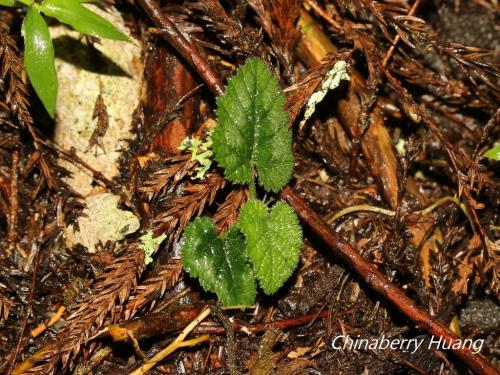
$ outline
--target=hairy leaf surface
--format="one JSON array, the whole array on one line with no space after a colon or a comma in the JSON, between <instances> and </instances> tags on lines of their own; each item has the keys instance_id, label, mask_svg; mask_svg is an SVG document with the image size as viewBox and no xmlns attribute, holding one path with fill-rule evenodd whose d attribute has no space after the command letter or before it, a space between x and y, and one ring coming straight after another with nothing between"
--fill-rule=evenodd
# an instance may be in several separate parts
<instances>
[{"instance_id":1,"label":"hairy leaf surface","mask_svg":"<svg viewBox=\"0 0 500 375\"><path fill-rule=\"evenodd\" d=\"M246 238L248 255L254 265L254 269L260 285L267 294L272 294L278 290L290 276L298 263L302 239L302 232L296 215L290 206L283 202L279 202L269 211L267 206L259 200L251 199L242 209L240 214L239 225Z\"/></svg>"},{"instance_id":2,"label":"hairy leaf surface","mask_svg":"<svg viewBox=\"0 0 500 375\"><path fill-rule=\"evenodd\" d=\"M54 50L46 22L35 7L30 7L23 21L21 32L24 38L24 62L27 74L33 87L49 114L53 118L55 114L55 107L57 95L58 84L54 61Z\"/></svg>"},{"instance_id":3,"label":"hairy leaf surface","mask_svg":"<svg viewBox=\"0 0 500 375\"><path fill-rule=\"evenodd\" d=\"M276 79L261 59L251 58L240 68L235 76L229 80L226 94L217 99L217 109L218 125L213 134L213 148L216 160L225 170L225 174L228 179L238 183L250 183L253 178L255 166L261 184L269 191L279 191L289 180L293 171L294 160L291 148L291 133L288 129L289 118L284 108L285 99Z\"/></svg>"},{"instance_id":4,"label":"hairy leaf surface","mask_svg":"<svg viewBox=\"0 0 500 375\"><path fill-rule=\"evenodd\" d=\"M119 30L112 24L108 21L95 13L86 8L77 0L45 0L40 7L40 10L47 15L55 18L61 22L69 25L77 31L91 36L115 40L130 41L130 38Z\"/></svg>"},{"instance_id":5,"label":"hairy leaf surface","mask_svg":"<svg viewBox=\"0 0 500 375\"><path fill-rule=\"evenodd\" d=\"M229 231L225 237L221 238L217 236L214 223L209 218L198 218L186 227L184 235L185 242L182 248L182 260L184 267L191 276L199 278L200 283L205 290L215 292L224 305L242 305L253 304L256 294L256 286L252 271L246 259L245 241L236 227Z\"/></svg>"}]
</instances>

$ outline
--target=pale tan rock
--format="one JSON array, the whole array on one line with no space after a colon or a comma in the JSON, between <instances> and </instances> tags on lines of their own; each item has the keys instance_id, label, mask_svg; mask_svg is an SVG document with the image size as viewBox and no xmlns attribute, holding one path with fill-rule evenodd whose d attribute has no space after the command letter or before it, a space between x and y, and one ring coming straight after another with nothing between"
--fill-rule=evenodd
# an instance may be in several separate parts
<instances>
[{"instance_id":1,"label":"pale tan rock","mask_svg":"<svg viewBox=\"0 0 500 375\"><path fill-rule=\"evenodd\" d=\"M67 227L65 231L66 244L70 248L78 244L82 244L91 252L95 252L95 246L100 240L103 244L107 241L115 242L123 239L126 235L134 232L138 230L140 225L138 218L131 212L119 209L117 205L119 201L119 196L109 193L100 193L86 197L86 203L87 207L84 211L82 216L78 218L79 232L72 226Z\"/></svg>"},{"instance_id":2,"label":"pale tan rock","mask_svg":"<svg viewBox=\"0 0 500 375\"><path fill-rule=\"evenodd\" d=\"M132 138L132 115L139 102L143 67L141 57L141 50L137 41L131 43L101 39L95 46L101 53L102 57L87 46L79 33L63 25L57 25L49 29L56 49L56 68L59 80L56 113L56 126L54 136L56 143L65 149L75 148L78 156L110 179L118 174L118 160L122 149L127 147L125 140ZM100 93L103 97L109 117L109 127L103 140L106 153L97 147L97 156L95 156L95 147L86 152L89 140L96 126L96 121L92 116L96 100ZM65 164L75 174L69 181L70 185L85 195L92 189L90 176ZM92 5L85 5L109 20L122 31L129 34L119 13L115 10L111 13L103 11Z\"/></svg>"},{"instance_id":3,"label":"pale tan rock","mask_svg":"<svg viewBox=\"0 0 500 375\"><path fill-rule=\"evenodd\" d=\"M118 159L127 147L126 139L132 139L132 115L140 100L143 69L140 44L135 40L131 43L101 39L99 43L93 43L100 53L89 47L81 34L61 24L57 24L50 29L56 52L56 68L59 82L56 110L56 125L53 140L65 150L75 149L78 156L110 180L119 174ZM121 238L113 235L124 230L128 226L128 233L131 229L138 230L138 218L132 223L129 212L119 211L116 207L118 196L112 199L108 193L99 198L115 208L100 206L96 196L89 196L94 188L91 173L61 159L59 163L73 174L66 181L76 191L86 197L88 219L83 218L77 219L82 233L76 235L71 227L66 230L67 245L71 246L79 242L93 251L96 241L117 240ZM104 151L96 145L87 151L90 138L96 127L97 120L92 118L96 100L101 94L110 120L109 126L103 139ZM91 4L84 5L107 19L123 32L130 35L119 12L113 9L104 11ZM116 228L98 228L97 218L111 224L116 223ZM125 215L130 222L127 224L120 221L120 215ZM90 233L94 226L96 233Z\"/></svg>"}]
</instances>

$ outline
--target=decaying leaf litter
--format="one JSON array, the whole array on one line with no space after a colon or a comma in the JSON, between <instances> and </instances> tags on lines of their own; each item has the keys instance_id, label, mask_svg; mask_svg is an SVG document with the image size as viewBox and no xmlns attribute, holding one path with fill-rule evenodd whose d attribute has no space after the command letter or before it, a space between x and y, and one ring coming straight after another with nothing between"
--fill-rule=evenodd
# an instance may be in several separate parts
<instances>
[{"instance_id":1,"label":"decaying leaf litter","mask_svg":"<svg viewBox=\"0 0 500 375\"><path fill-rule=\"evenodd\" d=\"M134 38L135 43L112 42L120 52L130 43L130 53L113 53L108 41L83 38L77 32L62 33L60 24L50 24L60 83L55 122L49 118L25 79L20 32L21 13L1 7L0 22L1 91L0 144L1 273L0 277L1 373L132 373L177 338L178 347L150 372L185 373L322 374L341 373L456 373L466 366L478 373L493 373L498 366L499 218L498 161L482 157L499 140L498 79L498 6L495 1L315 1L279 0L152 2L100 4L99 14L111 14L114 24ZM178 259L184 227L197 216L210 216L221 234L234 225L251 192L226 180L223 171L214 162L203 178L196 178L199 164L178 147L188 136L203 140L215 124L215 97L223 93L225 83L251 55L264 59L286 92L295 159L294 178L280 195L289 202L302 220L304 236L299 266L289 281L272 297L259 292L255 307L244 310L222 310L213 294L203 292L197 280L186 276ZM369 339L384 337L431 339L432 329L448 328L458 336L485 339L481 356L423 349L414 353L397 350L333 350L332 339L342 334ZM90 247L67 242L69 235L93 223L100 230L108 218L88 208L103 206L111 194L120 200L118 210L140 222L124 220ZM324 85L338 61L347 61L349 78L325 94L310 118L303 122L305 107ZM166 236L146 266L142 235ZM380 272L379 277L363 263L352 263L337 251L347 249L343 240ZM201 314L204 319L183 342L177 335ZM406 295L414 302L402 305Z\"/></svg>"}]
</instances>

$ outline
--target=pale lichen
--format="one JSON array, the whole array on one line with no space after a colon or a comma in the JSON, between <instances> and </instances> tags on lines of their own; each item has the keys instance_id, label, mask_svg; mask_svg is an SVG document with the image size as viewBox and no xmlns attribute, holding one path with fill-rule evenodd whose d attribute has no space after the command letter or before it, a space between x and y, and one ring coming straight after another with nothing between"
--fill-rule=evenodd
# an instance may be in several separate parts
<instances>
[{"instance_id":1,"label":"pale lichen","mask_svg":"<svg viewBox=\"0 0 500 375\"><path fill-rule=\"evenodd\" d=\"M141 244L141 248L144 253L144 260L146 265L150 264L153 260L152 256L158 249L161 244L166 238L167 236L163 234L157 237L153 237L153 231L148 231L147 233L140 237Z\"/></svg>"},{"instance_id":2,"label":"pale lichen","mask_svg":"<svg viewBox=\"0 0 500 375\"><path fill-rule=\"evenodd\" d=\"M301 122L300 126L303 126L305 123L312 115L315 111L316 107L324 98L329 91L334 89L339 86L341 81L345 80L349 81L350 79L347 69L348 67L345 61L339 60L341 61L336 62L332 69L327 72L318 90L312 94L307 103L305 111L303 120Z\"/></svg>"},{"instance_id":3,"label":"pale lichen","mask_svg":"<svg viewBox=\"0 0 500 375\"><path fill-rule=\"evenodd\" d=\"M212 144L212 137L213 130L210 130L207 134L206 140L202 142L199 138L189 137L185 138L181 144L178 148L180 150L186 150L190 151L192 155L191 159L198 162L199 166L195 168L196 174L193 178L199 179L203 179L205 174L209 169L211 165L213 157Z\"/></svg>"}]
</instances>

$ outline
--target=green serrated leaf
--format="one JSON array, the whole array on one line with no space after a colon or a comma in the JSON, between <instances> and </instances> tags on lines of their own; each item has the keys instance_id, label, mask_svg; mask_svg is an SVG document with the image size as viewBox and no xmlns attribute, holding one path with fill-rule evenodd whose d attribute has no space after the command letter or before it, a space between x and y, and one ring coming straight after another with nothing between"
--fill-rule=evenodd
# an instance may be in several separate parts
<instances>
[{"instance_id":1,"label":"green serrated leaf","mask_svg":"<svg viewBox=\"0 0 500 375\"><path fill-rule=\"evenodd\" d=\"M14 7L16 2L16 0L0 0L0 4L1 6Z\"/></svg>"},{"instance_id":2,"label":"green serrated leaf","mask_svg":"<svg viewBox=\"0 0 500 375\"><path fill-rule=\"evenodd\" d=\"M217 236L214 223L209 218L197 218L186 227L184 234L184 243L182 247L182 259L184 267L191 276L199 278L200 283L205 290L215 292L224 305L245 305L253 304L256 296L256 286L252 271L246 259L245 242L243 238L236 228L229 231L225 237L221 238Z\"/></svg>"},{"instance_id":3,"label":"green serrated leaf","mask_svg":"<svg viewBox=\"0 0 500 375\"><path fill-rule=\"evenodd\" d=\"M34 89L51 117L53 118L55 114L55 107L57 95L57 78L54 61L54 50L46 22L36 8L29 7L23 22L21 32L24 38L24 62L27 74Z\"/></svg>"},{"instance_id":4,"label":"green serrated leaf","mask_svg":"<svg viewBox=\"0 0 500 375\"><path fill-rule=\"evenodd\" d=\"M492 159L499 161L500 161L500 144L498 144L492 148L484 153L483 156Z\"/></svg>"},{"instance_id":5,"label":"green serrated leaf","mask_svg":"<svg viewBox=\"0 0 500 375\"><path fill-rule=\"evenodd\" d=\"M45 0L39 7L43 13L58 20L63 23L70 25L74 29L82 33L92 36L102 38L115 40L130 41L130 38L105 19L81 5L81 2L77 0Z\"/></svg>"},{"instance_id":6,"label":"green serrated leaf","mask_svg":"<svg viewBox=\"0 0 500 375\"><path fill-rule=\"evenodd\" d=\"M245 235L248 255L254 265L254 269L260 285L267 294L273 294L284 284L298 264L302 239L302 231L297 217L292 208L283 202L279 202L269 211L267 206L259 200L253 199L248 201L242 209L240 214L239 225Z\"/></svg>"},{"instance_id":7,"label":"green serrated leaf","mask_svg":"<svg viewBox=\"0 0 500 375\"><path fill-rule=\"evenodd\" d=\"M289 118L287 112L283 108L285 99L276 79L263 61L257 58L251 58L240 68L235 76L229 81L225 95L217 99L217 107L218 125L213 134L213 148L216 160L225 170L225 174L228 179L238 183L249 183L253 180L254 168L256 168L260 182L266 190L279 191L291 178L294 162L293 154L291 148L291 133L288 129Z\"/></svg>"}]
</instances>

